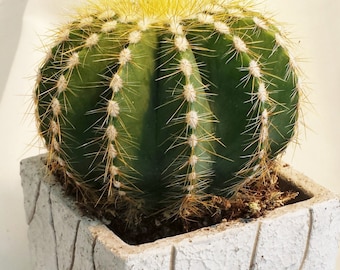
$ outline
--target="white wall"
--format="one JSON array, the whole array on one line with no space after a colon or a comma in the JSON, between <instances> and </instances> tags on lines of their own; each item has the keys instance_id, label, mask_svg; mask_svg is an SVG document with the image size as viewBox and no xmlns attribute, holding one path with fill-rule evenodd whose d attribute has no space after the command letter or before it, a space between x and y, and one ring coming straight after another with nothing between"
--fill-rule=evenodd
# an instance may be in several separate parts
<instances>
[{"instance_id":1,"label":"white wall","mask_svg":"<svg viewBox=\"0 0 340 270\"><path fill-rule=\"evenodd\" d=\"M2 153L0 159L0 269L27 270L29 259L26 236L26 230L18 165L21 158L38 153L39 149L31 146L35 133L35 127L30 120L24 121L29 98L34 82L33 78L36 65L43 54L37 50L41 45L38 35L46 34L46 30L65 19L63 15L68 5L73 5L80 1L58 0L29 0L25 15L21 41L11 69L11 62L14 50L20 30L21 22L20 12L25 4L25 0L0 0L0 21L2 26L0 30L1 49L0 96L0 148ZM300 145L296 147L290 147L285 159L295 167L321 184L340 194L340 178L337 173L340 160L337 155L340 150L340 122L337 118L340 114L340 107L337 103L340 98L340 87L339 83L340 71L340 0L262 0L261 4L265 9L274 11L278 20L288 23L288 28L299 44L298 56L305 60L301 65L308 77L309 89L307 93L311 104L313 108L305 110L305 122L308 128L300 134ZM10 14L13 16L9 23L2 23L6 17L11 18ZM6 89L2 87L7 80ZM340 269L340 260L336 269Z\"/></svg>"},{"instance_id":2,"label":"white wall","mask_svg":"<svg viewBox=\"0 0 340 270\"><path fill-rule=\"evenodd\" d=\"M0 100L5 87L6 79L10 70L9 66L13 59L17 46L20 35L21 29L21 20L26 3L27 0L22 0L6 1L0 0L0 38L1 42L0 59L1 64L0 67Z\"/></svg>"}]
</instances>

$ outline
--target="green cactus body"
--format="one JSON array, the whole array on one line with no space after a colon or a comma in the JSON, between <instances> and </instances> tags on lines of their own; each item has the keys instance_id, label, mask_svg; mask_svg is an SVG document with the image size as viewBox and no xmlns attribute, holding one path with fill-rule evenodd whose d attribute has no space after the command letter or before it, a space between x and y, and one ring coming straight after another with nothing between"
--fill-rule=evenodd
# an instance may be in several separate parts
<instances>
[{"instance_id":1,"label":"green cactus body","mask_svg":"<svg viewBox=\"0 0 340 270\"><path fill-rule=\"evenodd\" d=\"M265 179L269 174L272 161L282 152L294 135L298 114L299 98L298 69L288 50L288 42L272 21L257 13L247 10L236 1L207 1L188 12L184 12L187 2L195 6L197 1L175 1L166 8L165 1L152 2L138 1L108 1L93 8L60 30L56 43L41 67L35 93L39 129L49 151L49 165L55 164L76 188L88 187L98 200L104 200L118 209L136 209L142 213L163 210L166 216L178 215L184 217L192 214L199 205L206 204L210 195L230 196L247 181ZM130 14L127 10L139 10Z\"/></svg>"}]
</instances>

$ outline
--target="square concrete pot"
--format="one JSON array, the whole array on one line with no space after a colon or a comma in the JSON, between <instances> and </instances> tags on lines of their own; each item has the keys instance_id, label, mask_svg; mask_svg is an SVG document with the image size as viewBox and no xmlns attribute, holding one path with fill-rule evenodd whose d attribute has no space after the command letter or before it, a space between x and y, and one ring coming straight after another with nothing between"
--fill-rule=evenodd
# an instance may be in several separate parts
<instances>
[{"instance_id":1,"label":"square concrete pot","mask_svg":"<svg viewBox=\"0 0 340 270\"><path fill-rule=\"evenodd\" d=\"M227 222L188 233L158 240L154 242L134 246L126 244L102 223L82 215L71 199L65 196L59 184L54 181L53 177L47 177L44 165L44 156L37 156L21 161L21 173L26 215L29 226L28 235L34 269L52 270L77 269L81 270L136 269L146 270L159 269L182 270L256 269L266 270L281 269L330 270L335 268L340 230L340 198L287 166L282 166L280 177L285 184L299 190L302 201L275 209L264 217L256 219L248 223L238 222Z\"/></svg>"}]
</instances>

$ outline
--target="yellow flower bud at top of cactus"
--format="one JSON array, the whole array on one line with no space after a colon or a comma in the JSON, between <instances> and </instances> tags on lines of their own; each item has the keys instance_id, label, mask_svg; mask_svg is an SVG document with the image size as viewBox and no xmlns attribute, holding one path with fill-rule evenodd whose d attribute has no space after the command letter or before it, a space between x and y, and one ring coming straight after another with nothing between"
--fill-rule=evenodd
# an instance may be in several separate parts
<instances>
[{"instance_id":1,"label":"yellow flower bud at top of cactus","mask_svg":"<svg viewBox=\"0 0 340 270\"><path fill-rule=\"evenodd\" d=\"M164 23L165 22L175 21L179 19L186 19L195 16L204 10L215 1L207 0L100 0L92 3L94 10L101 10L104 12L108 10L114 10L121 20L127 21L131 20L136 21L150 20ZM86 14L89 10L87 6L82 12Z\"/></svg>"}]
</instances>

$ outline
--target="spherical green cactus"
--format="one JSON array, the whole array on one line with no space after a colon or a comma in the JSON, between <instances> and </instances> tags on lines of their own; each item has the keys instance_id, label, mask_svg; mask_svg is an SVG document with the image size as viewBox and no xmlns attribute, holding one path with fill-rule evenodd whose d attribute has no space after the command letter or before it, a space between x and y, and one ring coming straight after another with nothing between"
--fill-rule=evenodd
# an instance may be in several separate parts
<instances>
[{"instance_id":1,"label":"spherical green cactus","mask_svg":"<svg viewBox=\"0 0 340 270\"><path fill-rule=\"evenodd\" d=\"M90 4L71 22L59 29L52 47L40 69L35 92L36 112L39 129L48 149L48 164L52 171L61 172L71 186L81 191L86 198L93 198L110 206L112 210L131 216L131 210L140 215L161 212L167 217L178 216L185 217L196 214L201 205L208 205L212 195L229 197L241 186L250 181L265 181L272 170L272 162L285 148L294 135L298 114L300 94L297 64L288 49L290 43L273 20L249 9L239 1L156 0L150 1L137 1L110 0Z\"/></svg>"}]
</instances>

